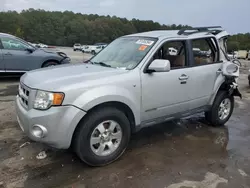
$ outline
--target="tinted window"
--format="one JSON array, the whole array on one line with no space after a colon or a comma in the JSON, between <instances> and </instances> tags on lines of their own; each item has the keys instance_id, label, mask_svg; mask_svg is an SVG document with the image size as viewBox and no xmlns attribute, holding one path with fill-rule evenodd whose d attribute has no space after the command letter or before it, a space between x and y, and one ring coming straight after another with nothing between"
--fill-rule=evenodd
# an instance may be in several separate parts
<instances>
[{"instance_id":1,"label":"tinted window","mask_svg":"<svg viewBox=\"0 0 250 188\"><path fill-rule=\"evenodd\" d=\"M193 47L194 63L196 65L210 64L216 61L216 57L217 55L215 51L215 47L213 46L213 42L209 38L207 39L201 39L193 40L192 43Z\"/></svg>"}]
</instances>

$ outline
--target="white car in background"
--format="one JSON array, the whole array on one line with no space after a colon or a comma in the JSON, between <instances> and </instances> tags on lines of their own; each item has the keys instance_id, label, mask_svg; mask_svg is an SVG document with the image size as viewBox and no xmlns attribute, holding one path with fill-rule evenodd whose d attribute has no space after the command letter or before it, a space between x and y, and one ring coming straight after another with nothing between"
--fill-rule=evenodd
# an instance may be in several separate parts
<instances>
[{"instance_id":1,"label":"white car in background","mask_svg":"<svg viewBox=\"0 0 250 188\"><path fill-rule=\"evenodd\" d=\"M44 44L40 43L35 45L37 46L35 47L42 48L48 48L48 46Z\"/></svg>"},{"instance_id":2,"label":"white car in background","mask_svg":"<svg viewBox=\"0 0 250 188\"><path fill-rule=\"evenodd\" d=\"M90 53L92 49L92 46L90 45L86 45L82 47L82 52L85 53Z\"/></svg>"},{"instance_id":3,"label":"white car in background","mask_svg":"<svg viewBox=\"0 0 250 188\"><path fill-rule=\"evenodd\" d=\"M90 53L94 55L98 53L108 45L86 45L86 46L82 48L82 52L85 53Z\"/></svg>"},{"instance_id":4,"label":"white car in background","mask_svg":"<svg viewBox=\"0 0 250 188\"><path fill-rule=\"evenodd\" d=\"M74 43L73 50L75 51L79 50L80 52L82 48L82 45L78 43L76 43L75 45Z\"/></svg>"}]
</instances>

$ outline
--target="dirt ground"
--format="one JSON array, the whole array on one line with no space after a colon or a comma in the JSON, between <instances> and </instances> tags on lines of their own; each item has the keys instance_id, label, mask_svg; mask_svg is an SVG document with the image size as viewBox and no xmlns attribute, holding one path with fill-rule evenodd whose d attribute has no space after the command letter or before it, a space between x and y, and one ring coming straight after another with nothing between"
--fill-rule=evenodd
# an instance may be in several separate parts
<instances>
[{"instance_id":1,"label":"dirt ground","mask_svg":"<svg viewBox=\"0 0 250 188\"><path fill-rule=\"evenodd\" d=\"M238 187L245 188L250 188L250 97L250 90L247 79L247 70L250 64L249 62L244 62L239 81L243 99L236 99L235 108L234 113L225 127L215 128L207 125L204 120L203 114L198 114L188 118L159 125L144 129L132 136L129 147L125 153L119 160L108 166L100 168L93 168L89 167L83 163L70 151L57 150L29 140L22 132L17 123L14 106L14 99L17 92L17 85L19 78L1 78L0 85L0 188L17 188L21 187L30 188L94 188L101 187L113 188L117 187L124 188L138 188L142 187L149 188L181 188L185 187L202 188L234 188ZM44 159L37 159L36 157L41 151L45 151L48 156ZM82 56L75 53L74 61L81 60Z\"/></svg>"}]
</instances>

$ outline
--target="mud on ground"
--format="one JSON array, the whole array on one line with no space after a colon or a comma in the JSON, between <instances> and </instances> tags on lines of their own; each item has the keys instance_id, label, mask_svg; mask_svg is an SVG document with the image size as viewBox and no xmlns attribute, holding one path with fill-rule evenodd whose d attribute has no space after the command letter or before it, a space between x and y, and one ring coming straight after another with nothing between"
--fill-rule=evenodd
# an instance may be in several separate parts
<instances>
[{"instance_id":1,"label":"mud on ground","mask_svg":"<svg viewBox=\"0 0 250 188\"><path fill-rule=\"evenodd\" d=\"M70 151L65 151L53 149L41 144L29 140L22 132L17 123L14 107L14 100L17 90L18 78L14 79L1 79L0 86L0 187L13 188L25 187L26 188L60 188L85 188L108 187L112 188L117 187L126 188L130 187L175 188L187 187L216 188L234 188L239 187L246 188L250 187L250 90L247 79L247 67L245 67L240 78L240 89L243 95L243 100L237 98L234 112L230 120L225 127L217 128L211 127L204 121L203 114L198 114L188 118L163 124L148 128L142 130L133 136L128 149L122 157L114 163L102 168L93 168L89 167L83 163ZM40 151L45 151L47 155L46 159L38 160L36 157Z\"/></svg>"}]
</instances>

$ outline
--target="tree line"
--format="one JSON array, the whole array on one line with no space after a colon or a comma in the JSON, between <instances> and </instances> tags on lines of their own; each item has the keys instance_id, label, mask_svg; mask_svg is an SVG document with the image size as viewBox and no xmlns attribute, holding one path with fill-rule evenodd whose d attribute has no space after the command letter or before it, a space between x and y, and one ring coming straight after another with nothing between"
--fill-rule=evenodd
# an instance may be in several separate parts
<instances>
[{"instance_id":1,"label":"tree line","mask_svg":"<svg viewBox=\"0 0 250 188\"><path fill-rule=\"evenodd\" d=\"M119 18L115 16L100 16L96 14L92 14L88 15L79 13L74 13L70 11L58 12L60 11L51 11L28 9L19 13L15 11L0 12L0 32L12 34L33 43L43 43L51 45L64 46L72 46L74 43L89 44L100 42L108 43L120 36L140 32L155 30L174 30L184 28L191 28L187 25L167 25L149 20L143 21L136 19L129 20L125 18ZM228 51L243 49L250 50L250 33L245 34L239 34L231 36L228 42Z\"/></svg>"}]
</instances>

